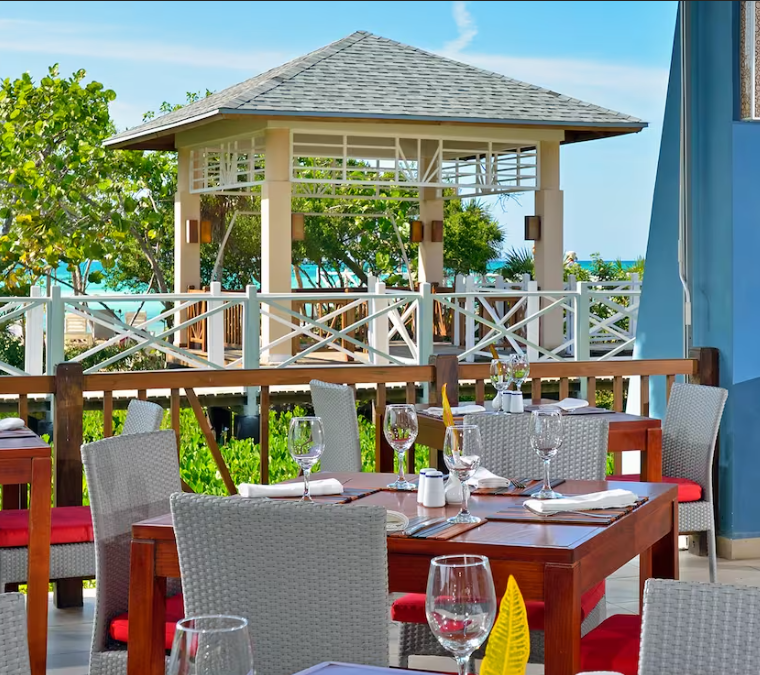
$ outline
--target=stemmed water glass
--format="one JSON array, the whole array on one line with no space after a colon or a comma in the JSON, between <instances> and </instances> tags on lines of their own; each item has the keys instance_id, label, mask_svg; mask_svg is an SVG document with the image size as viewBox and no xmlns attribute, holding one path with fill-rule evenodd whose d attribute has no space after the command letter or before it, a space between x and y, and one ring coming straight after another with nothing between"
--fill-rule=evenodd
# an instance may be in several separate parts
<instances>
[{"instance_id":1,"label":"stemmed water glass","mask_svg":"<svg viewBox=\"0 0 760 675\"><path fill-rule=\"evenodd\" d=\"M443 647L453 655L457 663L459 675L467 675L471 654L483 644L493 626L497 611L497 601L488 558L478 555L451 555L435 557L431 562L426 593L426 616L431 630Z\"/></svg>"},{"instance_id":2,"label":"stemmed water glass","mask_svg":"<svg viewBox=\"0 0 760 675\"><path fill-rule=\"evenodd\" d=\"M512 363L510 358L497 358L491 360L490 371L490 376L491 382L497 392L497 396L499 401L499 408L497 413L503 413L503 392L508 390L513 378L512 371Z\"/></svg>"},{"instance_id":3,"label":"stemmed water glass","mask_svg":"<svg viewBox=\"0 0 760 675\"><path fill-rule=\"evenodd\" d=\"M449 470L457 475L461 483L462 489L462 505L458 514L447 521L451 523L480 523L482 519L471 514L468 509L468 504L470 493L466 481L471 478L480 465L482 444L478 426L469 424L447 426L443 450L445 463Z\"/></svg>"},{"instance_id":4,"label":"stemmed water glass","mask_svg":"<svg viewBox=\"0 0 760 675\"><path fill-rule=\"evenodd\" d=\"M178 622L173 642L167 675L214 675L221 672L227 675L253 675L254 671L252 650L247 620L241 617L209 615L187 618Z\"/></svg>"},{"instance_id":5,"label":"stemmed water glass","mask_svg":"<svg viewBox=\"0 0 760 675\"><path fill-rule=\"evenodd\" d=\"M516 353L511 355L510 359L511 363L511 378L515 385L515 389L522 402L522 385L528 377L530 372L530 363L526 353ZM523 411L521 407L519 411Z\"/></svg>"},{"instance_id":6,"label":"stemmed water glass","mask_svg":"<svg viewBox=\"0 0 760 675\"><path fill-rule=\"evenodd\" d=\"M324 449L324 434L321 419L317 417L293 417L290 423L288 434L288 447L291 455L302 471L304 482L304 489L301 501L306 502L313 502L310 493L309 479L311 470L320 458Z\"/></svg>"},{"instance_id":7,"label":"stemmed water glass","mask_svg":"<svg viewBox=\"0 0 760 675\"><path fill-rule=\"evenodd\" d=\"M417 489L415 485L406 480L404 470L404 460L406 452L413 444L418 434L418 421L414 404L395 404L386 406L384 421L384 432L386 440L396 453L398 460L398 479L386 487L398 490L411 491Z\"/></svg>"},{"instance_id":8,"label":"stemmed water glass","mask_svg":"<svg viewBox=\"0 0 760 675\"><path fill-rule=\"evenodd\" d=\"M544 465L544 481L542 489L533 496L538 499L555 499L563 497L552 489L550 481L550 461L555 456L563 441L562 419L560 409L548 409L536 410L532 412L529 431L531 446L543 461Z\"/></svg>"}]
</instances>

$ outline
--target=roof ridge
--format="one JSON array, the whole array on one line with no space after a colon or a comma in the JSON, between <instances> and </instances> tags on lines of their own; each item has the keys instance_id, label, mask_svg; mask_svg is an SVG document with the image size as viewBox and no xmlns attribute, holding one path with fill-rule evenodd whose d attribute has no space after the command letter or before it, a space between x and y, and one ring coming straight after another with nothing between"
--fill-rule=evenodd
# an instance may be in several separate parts
<instances>
[{"instance_id":1,"label":"roof ridge","mask_svg":"<svg viewBox=\"0 0 760 675\"><path fill-rule=\"evenodd\" d=\"M291 61L279 67L284 69L291 64L290 72L279 73L270 79L264 77L268 71L257 76L263 78L261 85L247 97L235 100L237 104L250 103L262 94L270 92L283 84L338 53L373 35L366 31L356 31L351 34ZM319 55L319 58L309 58Z\"/></svg>"}]
</instances>

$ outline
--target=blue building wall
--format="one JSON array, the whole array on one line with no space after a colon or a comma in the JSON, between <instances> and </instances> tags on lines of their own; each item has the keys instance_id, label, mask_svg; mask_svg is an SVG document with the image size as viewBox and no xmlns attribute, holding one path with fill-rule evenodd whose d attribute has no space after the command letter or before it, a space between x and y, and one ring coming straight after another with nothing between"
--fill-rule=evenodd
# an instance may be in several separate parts
<instances>
[{"instance_id":1,"label":"blue building wall","mask_svg":"<svg viewBox=\"0 0 760 675\"><path fill-rule=\"evenodd\" d=\"M705 1L691 3L692 67L689 75L692 86L691 108L693 131L691 143L692 207L691 256L693 299L693 345L716 347L720 350L721 385L730 391L721 431L719 473L719 534L733 539L760 537L760 509L746 508L760 481L760 290L760 124L738 121L739 2ZM681 293L677 275L679 114L678 71L678 41L676 37L647 254L647 264L639 324L642 341L636 355L644 359L681 356ZM662 390L656 400L662 410Z\"/></svg>"}]
</instances>

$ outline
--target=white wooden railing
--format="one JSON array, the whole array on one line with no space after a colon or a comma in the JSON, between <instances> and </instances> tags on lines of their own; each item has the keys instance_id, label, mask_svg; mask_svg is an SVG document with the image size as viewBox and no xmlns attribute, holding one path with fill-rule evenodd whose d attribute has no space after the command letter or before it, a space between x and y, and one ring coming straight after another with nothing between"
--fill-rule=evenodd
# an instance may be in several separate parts
<instances>
[{"instance_id":1,"label":"white wooden railing","mask_svg":"<svg viewBox=\"0 0 760 675\"><path fill-rule=\"evenodd\" d=\"M634 342L641 283L635 277L625 282L577 282L561 291L539 291L534 281L525 278L520 284L507 284L496 280L483 285L475 276L458 279L454 290L435 291L426 283L417 292L388 290L383 282L371 277L367 291L261 294L252 286L243 293L224 292L216 281L207 293L81 296L62 295L60 287L53 287L48 298L36 287L28 297L0 297L0 330L12 329L24 346L24 366L0 361L0 371L12 375L52 373L55 365L66 360L65 348L78 338L82 346L69 360L87 362L87 373L113 368L142 349L156 351L184 366L198 368L255 368L263 364L281 367L319 357L361 364L427 364L437 347L455 350L460 360L468 362L489 357L491 344L501 351L527 352L532 361L608 359L630 356ZM543 334L544 316L562 313L562 334L551 343ZM241 344L231 347L224 340L232 311L236 311ZM205 341L203 349L188 347L188 333L201 326ZM282 328L268 343L262 337L262 320Z\"/></svg>"}]
</instances>

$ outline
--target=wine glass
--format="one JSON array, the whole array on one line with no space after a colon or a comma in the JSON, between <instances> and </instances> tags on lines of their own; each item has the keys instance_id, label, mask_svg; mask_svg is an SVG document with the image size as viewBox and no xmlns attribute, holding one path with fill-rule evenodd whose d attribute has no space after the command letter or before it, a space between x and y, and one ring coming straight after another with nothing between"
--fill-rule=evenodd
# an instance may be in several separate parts
<instances>
[{"instance_id":1,"label":"wine glass","mask_svg":"<svg viewBox=\"0 0 760 675\"><path fill-rule=\"evenodd\" d=\"M386 406L384 421L384 432L386 440L396 453L398 460L398 480L386 486L397 490L410 491L416 490L416 486L406 480L404 470L404 460L407 450L413 445L418 433L418 422L415 407L411 404L395 404Z\"/></svg>"},{"instance_id":2,"label":"wine glass","mask_svg":"<svg viewBox=\"0 0 760 675\"><path fill-rule=\"evenodd\" d=\"M529 434L531 445L535 451L544 463L544 483L542 489L533 496L538 499L552 499L561 498L562 495L552 490L550 480L550 461L556 454L563 441L562 419L560 410L550 408L532 411Z\"/></svg>"},{"instance_id":3,"label":"wine glass","mask_svg":"<svg viewBox=\"0 0 760 675\"><path fill-rule=\"evenodd\" d=\"M457 474L462 486L462 505L458 514L447 521L451 523L480 523L482 519L471 514L468 509L468 504L470 493L466 481L473 475L480 465L482 444L478 426L470 424L447 426L444 442L444 461L449 470Z\"/></svg>"},{"instance_id":4,"label":"wine glass","mask_svg":"<svg viewBox=\"0 0 760 675\"><path fill-rule=\"evenodd\" d=\"M512 371L512 363L510 358L496 358L491 360L490 371L490 376L491 382L497 392L497 396L499 401L499 410L496 412L499 414L503 413L503 401L502 392L508 390L513 378Z\"/></svg>"},{"instance_id":5,"label":"wine glass","mask_svg":"<svg viewBox=\"0 0 760 675\"><path fill-rule=\"evenodd\" d=\"M214 675L221 672L227 675L253 675L254 671L252 650L247 620L240 617L215 615L186 618L178 622L173 642L167 675Z\"/></svg>"},{"instance_id":6,"label":"wine glass","mask_svg":"<svg viewBox=\"0 0 760 675\"><path fill-rule=\"evenodd\" d=\"M526 353L515 353L510 356L511 366L512 382L514 382L516 391L522 400L522 385L528 377L530 372L530 363Z\"/></svg>"},{"instance_id":7,"label":"wine glass","mask_svg":"<svg viewBox=\"0 0 760 675\"><path fill-rule=\"evenodd\" d=\"M288 447L291 455L303 472L304 489L301 501L306 502L313 502L310 493L309 479L311 470L323 453L324 447L324 434L321 419L317 417L295 417L291 419L288 434Z\"/></svg>"},{"instance_id":8,"label":"wine glass","mask_svg":"<svg viewBox=\"0 0 760 675\"><path fill-rule=\"evenodd\" d=\"M457 663L459 675L467 675L471 654L483 644L493 626L497 611L497 601L489 561L484 555L450 555L436 557L431 561L426 594L426 616L431 630L443 647L453 655Z\"/></svg>"}]
</instances>

